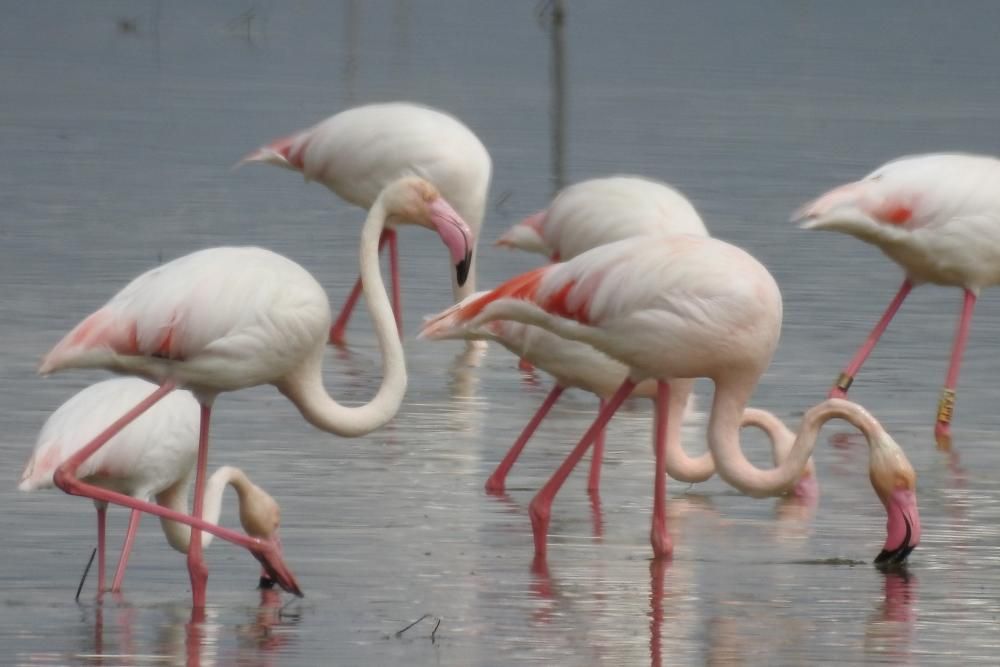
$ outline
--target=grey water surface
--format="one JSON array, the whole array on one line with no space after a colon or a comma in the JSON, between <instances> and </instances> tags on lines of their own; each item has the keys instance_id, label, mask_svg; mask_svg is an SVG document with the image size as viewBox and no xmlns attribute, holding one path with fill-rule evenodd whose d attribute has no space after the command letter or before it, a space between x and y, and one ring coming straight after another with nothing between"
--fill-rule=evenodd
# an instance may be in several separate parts
<instances>
[{"instance_id":1,"label":"grey water surface","mask_svg":"<svg viewBox=\"0 0 1000 667\"><path fill-rule=\"evenodd\" d=\"M636 664L996 664L1000 643L1000 492L997 488L1000 300L988 290L979 301L959 388L953 452L936 452L931 428L962 296L958 290L927 287L915 291L851 389L904 447L918 473L923 539L907 571L883 574L869 564L884 540L884 513L868 483L865 441L840 423L825 427L815 454L823 496L815 509L740 496L716 479L693 487L669 483L673 561L653 564L648 539L652 485L649 405L635 401L612 422L599 506L586 495L583 474L572 477L554 504L548 571L532 571L532 540L526 505L593 416L596 398L573 391L557 407L512 472L506 497L487 496L481 484L549 389L547 378L519 373L515 359L495 345L482 354L414 339L422 317L450 303L443 251L434 236L413 228L401 233L409 388L402 410L389 426L362 439L339 439L315 430L270 386L224 396L216 403L210 466L238 465L282 502L284 552L308 596L299 602L256 590L257 562L227 543L212 545L206 618L192 622L185 559L167 547L154 520L143 523L123 594L96 600L93 572L78 603L72 597L95 538L92 504L57 491L19 494L16 481L46 414L103 373L74 372L42 380L33 372L41 353L135 274L188 251L223 244L257 244L288 255L316 274L338 307L355 278L361 212L295 174L266 167L229 168L256 146L354 104L395 99L417 100L454 112L482 137L496 167L481 249L480 286L490 286L541 261L491 246L505 227L546 204L557 183L623 171L663 178L691 196L714 235L747 248L771 269L784 292L785 316L781 345L752 402L794 423L825 391L897 289L901 272L874 249L851 238L798 230L786 220L805 199L902 154L936 149L1000 153L999 3L981 2L567 2L559 35L551 3L369 1L0 2L0 451L7 466L0 489L0 663L7 665ZM355 405L371 398L381 377L379 353L363 313L352 322L347 351L329 350L325 382L335 396ZM704 419L684 429L689 452L703 451ZM762 438L745 434L754 462L769 465ZM112 509L110 544L118 545L127 513ZM710 407L708 383L699 386L701 415ZM238 525L231 505L222 522Z\"/></svg>"}]
</instances>

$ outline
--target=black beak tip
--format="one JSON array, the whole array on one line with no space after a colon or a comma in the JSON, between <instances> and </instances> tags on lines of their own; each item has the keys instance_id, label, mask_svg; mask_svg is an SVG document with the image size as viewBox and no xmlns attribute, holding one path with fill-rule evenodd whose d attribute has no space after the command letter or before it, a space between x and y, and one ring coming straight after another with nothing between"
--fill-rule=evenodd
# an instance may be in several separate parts
<instances>
[{"instance_id":1,"label":"black beak tip","mask_svg":"<svg viewBox=\"0 0 1000 667\"><path fill-rule=\"evenodd\" d=\"M891 551L883 549L874 560L874 564L881 568L891 568L905 566L909 554L914 550L915 546L910 546L905 543L898 548Z\"/></svg>"},{"instance_id":2,"label":"black beak tip","mask_svg":"<svg viewBox=\"0 0 1000 667\"><path fill-rule=\"evenodd\" d=\"M468 253L463 260L456 264L456 276L458 285L463 286L467 280L471 265L472 258L471 253Z\"/></svg>"}]
</instances>

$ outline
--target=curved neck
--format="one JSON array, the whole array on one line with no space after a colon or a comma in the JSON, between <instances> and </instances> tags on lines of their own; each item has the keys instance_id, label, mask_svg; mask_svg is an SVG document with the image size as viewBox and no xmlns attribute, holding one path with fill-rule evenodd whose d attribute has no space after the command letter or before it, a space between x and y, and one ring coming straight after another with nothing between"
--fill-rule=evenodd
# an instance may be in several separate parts
<instances>
[{"instance_id":1,"label":"curved neck","mask_svg":"<svg viewBox=\"0 0 1000 667\"><path fill-rule=\"evenodd\" d=\"M244 495L250 483L243 472L236 468L225 466L215 471L206 483L202 519L217 526L221 513L222 501L226 485L231 485L236 490L241 507L244 501ZM158 504L185 514L190 514L188 495L192 479L188 476L157 495L156 499ZM190 526L160 517L161 527L170 546L183 553L188 553L191 530ZM202 548L207 548L214 538L214 534L202 532Z\"/></svg>"},{"instance_id":2,"label":"curved neck","mask_svg":"<svg viewBox=\"0 0 1000 667\"><path fill-rule=\"evenodd\" d=\"M739 431L748 397L753 390L753 383L735 381L717 384L708 430L708 443L721 477L744 494L758 497L775 495L787 490L792 486L805 468L814 449L819 430L827 421L836 418L844 419L863 432L871 448L881 428L863 408L848 401L837 399L828 399L809 409L805 414L793 444L785 457L774 468L765 470L756 467L743 455Z\"/></svg>"},{"instance_id":3,"label":"curved neck","mask_svg":"<svg viewBox=\"0 0 1000 667\"><path fill-rule=\"evenodd\" d=\"M709 479L715 472L715 465L711 452L707 451L699 456L691 458L682 447L682 425L686 406L694 384L694 379L674 379L670 381L669 399L667 409L666 456L666 472L672 478L685 483L698 483ZM658 391L657 408L658 415L663 408L660 403Z\"/></svg>"},{"instance_id":4,"label":"curved neck","mask_svg":"<svg viewBox=\"0 0 1000 667\"><path fill-rule=\"evenodd\" d=\"M404 354L389 299L380 273L378 251L379 239L385 227L387 213L380 197L373 205L362 230L360 248L360 260L363 291L383 360L383 380L374 398L366 404L354 408L340 405L327 393L322 380L322 361L326 346L325 337L317 346L301 368L284 379L277 387L297 406L304 418L319 429L346 437L354 437L366 434L384 425L396 414L403 400L407 383Z\"/></svg>"},{"instance_id":5,"label":"curved neck","mask_svg":"<svg viewBox=\"0 0 1000 667\"><path fill-rule=\"evenodd\" d=\"M776 466L788 457L793 447L796 436L777 416L765 410L747 407L744 411L742 421L742 427L752 426L761 429L771 442L772 454L772 460Z\"/></svg>"}]
</instances>

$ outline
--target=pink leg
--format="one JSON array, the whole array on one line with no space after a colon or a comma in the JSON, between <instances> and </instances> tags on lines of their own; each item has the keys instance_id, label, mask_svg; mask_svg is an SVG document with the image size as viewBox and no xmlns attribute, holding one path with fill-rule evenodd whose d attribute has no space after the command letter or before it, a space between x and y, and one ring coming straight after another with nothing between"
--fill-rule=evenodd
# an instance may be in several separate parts
<instances>
[{"instance_id":1,"label":"pink leg","mask_svg":"<svg viewBox=\"0 0 1000 667\"><path fill-rule=\"evenodd\" d=\"M956 390L960 367L967 341L973 312L977 298L970 290L965 290L965 297L944 387L939 402L935 432L936 440L940 449L947 451L951 446L951 433L950 424L953 413Z\"/></svg>"},{"instance_id":2,"label":"pink leg","mask_svg":"<svg viewBox=\"0 0 1000 667\"><path fill-rule=\"evenodd\" d=\"M351 315L362 292L362 283L360 275L355 283L336 320L332 326L330 331L329 342L331 345L342 346L345 342L345 333ZM388 229L380 235L379 250L381 251L387 240Z\"/></svg>"},{"instance_id":3,"label":"pink leg","mask_svg":"<svg viewBox=\"0 0 1000 667\"><path fill-rule=\"evenodd\" d=\"M192 526L187 561L192 588L193 606L199 608L204 606L207 581L207 567L204 562L201 535L201 531ZM203 513L204 488L207 469L208 435L211 412L211 407L207 405L201 405L201 419L192 515L196 519L202 519Z\"/></svg>"},{"instance_id":4,"label":"pink leg","mask_svg":"<svg viewBox=\"0 0 1000 667\"><path fill-rule=\"evenodd\" d=\"M395 230L388 229L383 232L383 238L388 240L390 265L392 300L392 305L398 331L401 338L403 332L402 325L401 302L401 289L398 254L397 233Z\"/></svg>"},{"instance_id":5,"label":"pink leg","mask_svg":"<svg viewBox=\"0 0 1000 667\"><path fill-rule=\"evenodd\" d=\"M545 560L547 549L547 534L551 513L551 505L556 494L576 465L596 438L598 434L606 425L614 413L631 393L635 386L633 381L626 379L617 391L608 401L604 408L573 450L549 480L532 500L529 507L529 514L531 518L535 545L535 560Z\"/></svg>"},{"instance_id":6,"label":"pink leg","mask_svg":"<svg viewBox=\"0 0 1000 667\"><path fill-rule=\"evenodd\" d=\"M596 493L599 491L601 467L603 458L605 439L605 431L603 428L597 435L593 447L587 490L592 493ZM599 402L599 412L605 408L605 401L602 397Z\"/></svg>"},{"instance_id":7,"label":"pink leg","mask_svg":"<svg viewBox=\"0 0 1000 667\"><path fill-rule=\"evenodd\" d=\"M136 510L132 510L121 554L113 582L111 592L120 592L125 572L134 540L142 515L142 513Z\"/></svg>"},{"instance_id":8,"label":"pink leg","mask_svg":"<svg viewBox=\"0 0 1000 667\"><path fill-rule=\"evenodd\" d=\"M280 547L275 541L255 538L155 504L83 482L76 477L78 466L132 421L142 414L176 387L174 381L167 381L146 398L107 428L58 467L54 474L54 483L66 493L112 503L179 522L213 534L217 537L248 549L264 566L283 588L297 595L302 595L294 576L283 562Z\"/></svg>"},{"instance_id":9,"label":"pink leg","mask_svg":"<svg viewBox=\"0 0 1000 667\"><path fill-rule=\"evenodd\" d=\"M828 394L828 398L846 398L847 392L853 381L855 376L874 348L890 322L913 287L913 283L907 278L903 282L896 295L864 343L854 356L845 370L841 373L833 387Z\"/></svg>"},{"instance_id":10,"label":"pink leg","mask_svg":"<svg viewBox=\"0 0 1000 667\"><path fill-rule=\"evenodd\" d=\"M518 366L518 370L525 372L530 372L534 370L534 366L529 362L522 358L523 359L519 359Z\"/></svg>"},{"instance_id":11,"label":"pink leg","mask_svg":"<svg viewBox=\"0 0 1000 667\"><path fill-rule=\"evenodd\" d=\"M516 461L524 447L534 432L563 393L564 387L556 384L549 393L538 410L523 430L513 445L500 463L488 479L485 486L486 491L491 494L503 494L505 487L505 479L511 468Z\"/></svg>"},{"instance_id":12,"label":"pink leg","mask_svg":"<svg viewBox=\"0 0 1000 667\"><path fill-rule=\"evenodd\" d=\"M666 526L666 474L665 470L666 450L666 437L668 421L669 397L669 383L659 380L654 425L654 459L655 463L654 486L654 502L651 532L651 544L656 558L665 558L670 556L672 552L672 542Z\"/></svg>"},{"instance_id":13,"label":"pink leg","mask_svg":"<svg viewBox=\"0 0 1000 667\"><path fill-rule=\"evenodd\" d=\"M97 529L98 551L98 594L99 596L105 591L105 571L106 519L107 507L105 503L97 509L97 518L98 522Z\"/></svg>"}]
</instances>

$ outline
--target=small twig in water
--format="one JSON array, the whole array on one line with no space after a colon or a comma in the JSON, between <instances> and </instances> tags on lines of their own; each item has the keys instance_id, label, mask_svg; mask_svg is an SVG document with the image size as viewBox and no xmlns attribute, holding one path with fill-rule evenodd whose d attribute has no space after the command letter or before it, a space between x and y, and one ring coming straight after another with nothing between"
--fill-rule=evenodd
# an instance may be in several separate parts
<instances>
[{"instance_id":1,"label":"small twig in water","mask_svg":"<svg viewBox=\"0 0 1000 667\"><path fill-rule=\"evenodd\" d=\"M432 643L435 643L435 636L438 629L441 624L442 620L441 618L438 618L436 623L431 633L430 638Z\"/></svg>"},{"instance_id":2,"label":"small twig in water","mask_svg":"<svg viewBox=\"0 0 1000 667\"><path fill-rule=\"evenodd\" d=\"M399 637L405 632L419 623L425 619L431 616L429 613L425 613L419 618L395 633L395 637Z\"/></svg>"},{"instance_id":3,"label":"small twig in water","mask_svg":"<svg viewBox=\"0 0 1000 667\"><path fill-rule=\"evenodd\" d=\"M95 557L97 550L96 546L93 550L83 573L77 589L75 597L75 601L78 601L87 576Z\"/></svg>"}]
</instances>

